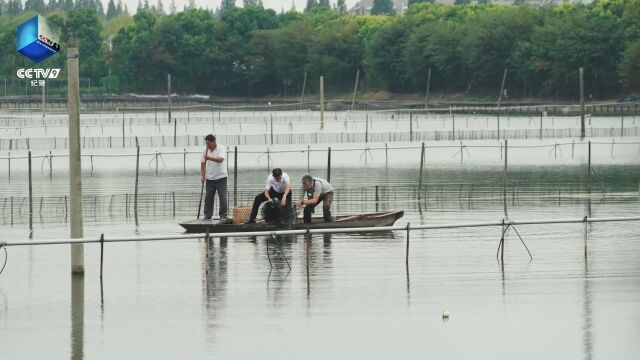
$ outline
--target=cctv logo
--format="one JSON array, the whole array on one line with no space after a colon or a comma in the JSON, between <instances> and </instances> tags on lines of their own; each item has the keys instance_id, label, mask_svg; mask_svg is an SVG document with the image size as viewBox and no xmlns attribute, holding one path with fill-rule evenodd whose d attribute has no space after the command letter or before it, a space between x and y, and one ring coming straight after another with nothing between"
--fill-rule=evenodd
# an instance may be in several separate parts
<instances>
[{"instance_id":1,"label":"cctv logo","mask_svg":"<svg viewBox=\"0 0 640 360\"><path fill-rule=\"evenodd\" d=\"M57 78L60 72L60 68L55 68L53 69L19 69L17 72L17 76L22 79L47 79L45 78L53 79Z\"/></svg>"},{"instance_id":2,"label":"cctv logo","mask_svg":"<svg viewBox=\"0 0 640 360\"><path fill-rule=\"evenodd\" d=\"M45 18L39 15L36 15L17 26L16 45L17 51L28 58L37 63L41 62L60 51L60 46L57 35L51 31Z\"/></svg>"}]
</instances>

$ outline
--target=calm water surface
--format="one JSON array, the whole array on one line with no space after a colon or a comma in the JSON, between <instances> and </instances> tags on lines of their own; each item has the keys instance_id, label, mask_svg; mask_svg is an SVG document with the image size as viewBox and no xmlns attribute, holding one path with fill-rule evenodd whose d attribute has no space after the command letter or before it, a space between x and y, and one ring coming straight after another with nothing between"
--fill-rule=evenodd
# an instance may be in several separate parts
<instances>
[{"instance_id":1,"label":"calm water surface","mask_svg":"<svg viewBox=\"0 0 640 360\"><path fill-rule=\"evenodd\" d=\"M292 271L271 242L269 246L270 268L266 238L213 239L208 257L203 240L106 244L103 287L99 279L99 245L85 245L85 279L70 277L69 246L10 247L7 267L0 276L0 359L113 359L238 358L309 359L344 358L359 359L418 358L530 359L636 359L640 348L640 224L636 222L592 224L588 226L589 262L583 259L583 225L571 224L516 227L534 256L532 262L514 232L507 233L504 268L495 260L500 228L412 231L409 267L405 268L405 233L314 236L308 243L301 237L280 240ZM640 216L638 192L639 168L634 164L598 168L601 180L589 202L584 192L584 169L580 167L522 167L510 173L510 181L521 184L521 201L509 202L510 219L580 218L590 211L593 217ZM501 201L480 201L482 194L459 190L458 183L472 184L499 191L501 182L500 167L491 168L457 167L430 169L426 181L434 189L424 208L411 199L397 199L383 207L407 210L398 224L426 224L498 220L504 217ZM122 214L86 217L85 236L181 233L177 221L194 217L195 208L187 205L177 216L146 213L136 223ZM389 169L341 169L333 173L337 187L345 192L384 183L402 189L415 183L417 172L414 168ZM69 235L68 222L46 220L46 213L30 232L23 217L12 226L4 215L0 239L65 238ZM125 172L101 172L85 177L85 190L108 194L130 191L131 176ZM199 187L176 172L156 177L148 171L143 179L146 191L198 193ZM36 194L65 195L67 184L60 174L52 180L38 179L35 188ZM264 169L241 172L240 187L249 191L261 187ZM26 196L18 173L0 196ZM371 210L371 204L352 200L336 213ZM307 169L291 169L292 175L301 176ZM451 313L448 322L441 319L444 309ZM524 195L539 194L535 202Z\"/></svg>"}]
</instances>

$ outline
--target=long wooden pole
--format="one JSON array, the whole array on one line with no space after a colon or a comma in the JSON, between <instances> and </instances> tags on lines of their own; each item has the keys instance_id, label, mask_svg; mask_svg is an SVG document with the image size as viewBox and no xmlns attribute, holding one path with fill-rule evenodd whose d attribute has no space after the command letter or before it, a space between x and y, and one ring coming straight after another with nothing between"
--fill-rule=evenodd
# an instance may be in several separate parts
<instances>
[{"instance_id":1,"label":"long wooden pole","mask_svg":"<svg viewBox=\"0 0 640 360\"><path fill-rule=\"evenodd\" d=\"M428 69L427 82L426 90L425 105L425 109L427 109L429 104L429 98L430 86L431 72L431 68Z\"/></svg>"},{"instance_id":2,"label":"long wooden pole","mask_svg":"<svg viewBox=\"0 0 640 360\"><path fill-rule=\"evenodd\" d=\"M32 188L33 190L32 183L32 155L30 149L28 152L28 179L29 201L29 229L33 229L32 223L33 213L33 193Z\"/></svg>"},{"instance_id":3,"label":"long wooden pole","mask_svg":"<svg viewBox=\"0 0 640 360\"><path fill-rule=\"evenodd\" d=\"M422 199L421 198L421 194L423 179L423 170L425 159L425 144L423 141L422 143L421 149L420 164L419 182L418 187L418 200Z\"/></svg>"},{"instance_id":4,"label":"long wooden pole","mask_svg":"<svg viewBox=\"0 0 640 360\"><path fill-rule=\"evenodd\" d=\"M504 154L504 159L503 180L503 199L504 213L506 217L507 215L507 197L506 192L507 194L507 170L508 166L507 159L508 141L509 140L505 139Z\"/></svg>"},{"instance_id":5,"label":"long wooden pole","mask_svg":"<svg viewBox=\"0 0 640 360\"><path fill-rule=\"evenodd\" d=\"M507 68L505 68L503 74L503 76L501 84L500 92L497 105L498 111L500 108L501 102L504 90L505 83L507 75Z\"/></svg>"},{"instance_id":6,"label":"long wooden pole","mask_svg":"<svg viewBox=\"0 0 640 360\"><path fill-rule=\"evenodd\" d=\"M356 75L356 78L354 88L352 99L351 108L353 110L355 102L356 95L358 86L359 78L359 74L360 72L358 68Z\"/></svg>"},{"instance_id":7,"label":"long wooden pole","mask_svg":"<svg viewBox=\"0 0 640 360\"><path fill-rule=\"evenodd\" d=\"M234 207L237 207L237 189L238 169L238 151L237 146L234 146Z\"/></svg>"},{"instance_id":8,"label":"long wooden pole","mask_svg":"<svg viewBox=\"0 0 640 360\"><path fill-rule=\"evenodd\" d=\"M68 103L69 125L69 163L70 187L71 238L83 238L83 218L82 195L81 166L80 129L80 104L79 81L79 56L77 48L69 48L67 56L68 82ZM84 274L84 253L83 244L73 244L71 247L71 269L73 274Z\"/></svg>"},{"instance_id":9,"label":"long wooden pole","mask_svg":"<svg viewBox=\"0 0 640 360\"><path fill-rule=\"evenodd\" d=\"M583 68L581 67L579 68L580 90L580 101L581 123L581 139L584 139L585 135L585 125L584 104L584 85L583 72Z\"/></svg>"},{"instance_id":10,"label":"long wooden pole","mask_svg":"<svg viewBox=\"0 0 640 360\"><path fill-rule=\"evenodd\" d=\"M168 112L168 122L170 123L172 118L171 111L171 76L168 72L167 77L167 92Z\"/></svg>"},{"instance_id":11,"label":"long wooden pole","mask_svg":"<svg viewBox=\"0 0 640 360\"><path fill-rule=\"evenodd\" d=\"M320 79L320 128L323 129L324 127L324 83L323 76L321 76Z\"/></svg>"},{"instance_id":12,"label":"long wooden pole","mask_svg":"<svg viewBox=\"0 0 640 360\"><path fill-rule=\"evenodd\" d=\"M134 216L137 223L138 213L138 200L139 178L139 167L140 153L140 149L137 136L135 137L136 143L136 174L135 179L134 200ZM156 156L156 161L157 159L157 154Z\"/></svg>"},{"instance_id":13,"label":"long wooden pole","mask_svg":"<svg viewBox=\"0 0 640 360\"><path fill-rule=\"evenodd\" d=\"M331 147L328 147L327 164L327 181L330 182L331 174Z\"/></svg>"},{"instance_id":14,"label":"long wooden pole","mask_svg":"<svg viewBox=\"0 0 640 360\"><path fill-rule=\"evenodd\" d=\"M307 74L305 71L304 75L302 91L301 95L300 104L301 105L303 104L305 92L306 86Z\"/></svg>"}]
</instances>

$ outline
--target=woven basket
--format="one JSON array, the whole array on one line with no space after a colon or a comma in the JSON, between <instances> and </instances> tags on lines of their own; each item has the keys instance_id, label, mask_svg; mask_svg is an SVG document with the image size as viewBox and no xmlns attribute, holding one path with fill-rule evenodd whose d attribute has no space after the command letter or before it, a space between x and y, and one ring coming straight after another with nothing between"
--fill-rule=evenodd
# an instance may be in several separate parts
<instances>
[{"instance_id":1,"label":"woven basket","mask_svg":"<svg viewBox=\"0 0 640 360\"><path fill-rule=\"evenodd\" d=\"M253 207L235 207L237 208L233 208L233 224L243 224L247 222L249 220L252 208Z\"/></svg>"}]
</instances>

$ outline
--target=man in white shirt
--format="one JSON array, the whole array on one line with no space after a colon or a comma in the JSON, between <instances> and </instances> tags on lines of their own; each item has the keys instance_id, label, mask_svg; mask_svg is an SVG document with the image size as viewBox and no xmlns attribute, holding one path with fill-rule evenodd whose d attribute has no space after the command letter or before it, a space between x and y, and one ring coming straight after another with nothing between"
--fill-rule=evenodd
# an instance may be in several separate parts
<instances>
[{"instance_id":1,"label":"man in white shirt","mask_svg":"<svg viewBox=\"0 0 640 360\"><path fill-rule=\"evenodd\" d=\"M305 175L302 179L302 185L297 203L296 204L296 211L300 209L303 205L305 206L303 214L304 223L307 224L311 223L311 215L314 211L314 209L319 203L323 202L323 219L326 223L332 221L331 208L334 192L332 185L326 180L322 178ZM307 199L303 199L305 194L307 194Z\"/></svg>"},{"instance_id":2,"label":"man in white shirt","mask_svg":"<svg viewBox=\"0 0 640 360\"><path fill-rule=\"evenodd\" d=\"M210 134L205 137L206 145L206 149L201 158L201 180L204 184L206 180L206 190L204 212L204 219L208 220L212 218L215 193L218 192L219 204L219 214L221 223L228 222L227 215L227 175L226 164L224 163L226 155L224 145L216 143L215 135Z\"/></svg>"},{"instance_id":3,"label":"man in white shirt","mask_svg":"<svg viewBox=\"0 0 640 360\"><path fill-rule=\"evenodd\" d=\"M249 221L246 223L255 223L259 207L264 202L272 202L274 198L278 198L280 202L280 206L285 209L286 214L291 207L291 185L289 176L279 168L272 169L272 174L267 177L265 190L257 195L255 198Z\"/></svg>"}]
</instances>

